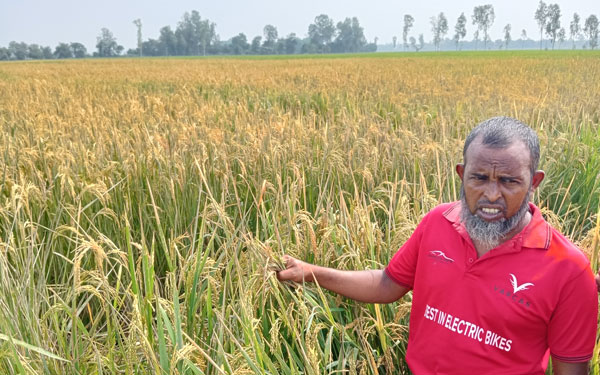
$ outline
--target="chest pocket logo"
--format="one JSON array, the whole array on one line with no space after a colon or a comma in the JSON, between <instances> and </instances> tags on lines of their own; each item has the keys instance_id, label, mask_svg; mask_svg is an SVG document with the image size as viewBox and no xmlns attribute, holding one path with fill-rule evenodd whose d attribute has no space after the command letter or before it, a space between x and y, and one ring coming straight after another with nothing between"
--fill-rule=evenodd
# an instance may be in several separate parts
<instances>
[{"instance_id":1,"label":"chest pocket logo","mask_svg":"<svg viewBox=\"0 0 600 375\"><path fill-rule=\"evenodd\" d=\"M434 251L430 251L430 256L437 258L445 262L452 263L454 262L454 260L446 255L443 251L439 250L432 250Z\"/></svg>"}]
</instances>

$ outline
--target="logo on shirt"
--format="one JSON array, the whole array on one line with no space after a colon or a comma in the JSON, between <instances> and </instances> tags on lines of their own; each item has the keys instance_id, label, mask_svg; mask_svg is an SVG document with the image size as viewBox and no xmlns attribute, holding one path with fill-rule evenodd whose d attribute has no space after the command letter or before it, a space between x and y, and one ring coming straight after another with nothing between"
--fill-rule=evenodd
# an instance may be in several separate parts
<instances>
[{"instance_id":1,"label":"logo on shirt","mask_svg":"<svg viewBox=\"0 0 600 375\"><path fill-rule=\"evenodd\" d=\"M447 256L446 255L443 251L439 250L432 250L434 251L430 251L430 257L438 258L440 260L447 263L453 263L454 261L453 259Z\"/></svg>"},{"instance_id":2,"label":"logo on shirt","mask_svg":"<svg viewBox=\"0 0 600 375\"><path fill-rule=\"evenodd\" d=\"M535 285L532 283L524 283L520 285L519 286L515 275L511 273L512 274L509 274L511 278L510 281L513 288L513 293L515 294L520 291L522 290L526 290L530 287Z\"/></svg>"},{"instance_id":3,"label":"logo on shirt","mask_svg":"<svg viewBox=\"0 0 600 375\"><path fill-rule=\"evenodd\" d=\"M523 297L519 292L527 290L535 285L533 283L527 282L519 285L516 276L510 272L509 276L509 280L513 290L512 294L509 288L501 287L503 286L494 285L494 291L505 297L512 302L523 306L527 308L531 307L531 302Z\"/></svg>"}]
</instances>

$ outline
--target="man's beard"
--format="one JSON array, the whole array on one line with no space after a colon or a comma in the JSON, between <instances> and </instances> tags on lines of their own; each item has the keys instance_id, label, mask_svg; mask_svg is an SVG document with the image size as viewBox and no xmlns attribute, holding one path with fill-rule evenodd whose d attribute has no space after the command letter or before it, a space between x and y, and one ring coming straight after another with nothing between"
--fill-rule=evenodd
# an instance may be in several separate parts
<instances>
[{"instance_id":1,"label":"man's beard","mask_svg":"<svg viewBox=\"0 0 600 375\"><path fill-rule=\"evenodd\" d=\"M519 225L521 221L529 211L529 193L524 199L517 213L509 218L503 218L497 221L487 222L475 214L471 213L467 204L463 186L461 186L461 218L471 239L478 242L491 249L498 246L506 235Z\"/></svg>"}]
</instances>

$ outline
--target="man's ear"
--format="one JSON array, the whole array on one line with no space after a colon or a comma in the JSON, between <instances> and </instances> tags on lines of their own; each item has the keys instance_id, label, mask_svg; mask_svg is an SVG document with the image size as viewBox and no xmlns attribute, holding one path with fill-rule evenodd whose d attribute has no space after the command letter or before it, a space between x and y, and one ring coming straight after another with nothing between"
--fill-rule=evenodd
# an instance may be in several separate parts
<instances>
[{"instance_id":1,"label":"man's ear","mask_svg":"<svg viewBox=\"0 0 600 375\"><path fill-rule=\"evenodd\" d=\"M455 168L456 172L459 176L462 182L463 181L464 171L465 167L463 163L458 163Z\"/></svg>"},{"instance_id":2,"label":"man's ear","mask_svg":"<svg viewBox=\"0 0 600 375\"><path fill-rule=\"evenodd\" d=\"M531 190L534 191L539 185L543 180L545 176L545 172L541 170L537 170L534 174L532 179Z\"/></svg>"}]
</instances>

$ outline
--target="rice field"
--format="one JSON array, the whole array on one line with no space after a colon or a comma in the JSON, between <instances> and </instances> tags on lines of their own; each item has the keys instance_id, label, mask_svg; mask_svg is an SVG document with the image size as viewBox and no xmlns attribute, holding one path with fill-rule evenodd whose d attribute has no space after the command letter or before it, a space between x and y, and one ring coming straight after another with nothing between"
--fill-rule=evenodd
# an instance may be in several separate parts
<instances>
[{"instance_id":1,"label":"rice field","mask_svg":"<svg viewBox=\"0 0 600 375\"><path fill-rule=\"evenodd\" d=\"M541 167L548 174L534 198L550 222L579 244L597 270L600 247L600 53L595 51L351 55L301 58L112 59L15 62L0 62L0 374L410 374L404 359L411 296L389 305L360 304L329 293L314 285L280 284L274 276L284 253L312 262L345 269L383 268L426 212L439 203L458 199L460 185L453 168L461 160L463 139L476 123L493 116L508 114L536 128L542 145ZM597 351L592 364L594 374L600 374Z\"/></svg>"}]
</instances>

